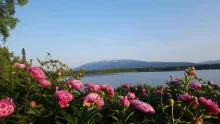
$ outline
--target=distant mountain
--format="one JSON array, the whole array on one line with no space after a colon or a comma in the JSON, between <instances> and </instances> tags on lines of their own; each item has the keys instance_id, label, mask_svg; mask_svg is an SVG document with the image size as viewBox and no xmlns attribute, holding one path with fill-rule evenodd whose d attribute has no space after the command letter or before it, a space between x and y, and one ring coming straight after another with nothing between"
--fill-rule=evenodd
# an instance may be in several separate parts
<instances>
[{"instance_id":1,"label":"distant mountain","mask_svg":"<svg viewBox=\"0 0 220 124\"><path fill-rule=\"evenodd\" d=\"M106 61L90 62L92 63L85 64L73 69L74 71L79 69L88 70L86 71L95 70L111 69L122 68L141 68L158 67L163 67L180 66L185 66L196 65L196 63L184 62L148 62L136 60L106 60Z\"/></svg>"},{"instance_id":2,"label":"distant mountain","mask_svg":"<svg viewBox=\"0 0 220 124\"><path fill-rule=\"evenodd\" d=\"M209 61L205 61L200 63L201 64L220 64L220 60L213 60Z\"/></svg>"}]
</instances>

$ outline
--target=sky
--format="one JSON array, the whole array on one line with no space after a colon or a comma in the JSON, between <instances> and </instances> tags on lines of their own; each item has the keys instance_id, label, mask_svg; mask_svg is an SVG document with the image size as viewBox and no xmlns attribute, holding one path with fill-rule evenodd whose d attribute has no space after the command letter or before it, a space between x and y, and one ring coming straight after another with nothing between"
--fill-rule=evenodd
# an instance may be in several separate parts
<instances>
[{"instance_id":1,"label":"sky","mask_svg":"<svg viewBox=\"0 0 220 124\"><path fill-rule=\"evenodd\" d=\"M21 56L21 49L25 48L28 59L36 58L44 59L46 56L46 52L50 52L54 59L58 59L65 63L70 67L74 68L83 64L91 62L104 60L127 59L150 61L167 61L199 62L209 60L215 60L220 59L220 0L30 0L28 4L22 8L17 7L16 15L20 20L15 29L11 32L10 37L5 45L17 55Z\"/></svg>"}]
</instances>

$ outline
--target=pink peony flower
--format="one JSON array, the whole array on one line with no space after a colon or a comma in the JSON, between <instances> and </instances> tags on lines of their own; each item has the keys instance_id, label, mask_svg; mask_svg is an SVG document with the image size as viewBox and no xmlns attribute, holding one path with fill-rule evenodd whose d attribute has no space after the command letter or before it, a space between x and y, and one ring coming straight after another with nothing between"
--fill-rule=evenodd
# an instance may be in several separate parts
<instances>
[{"instance_id":1,"label":"pink peony flower","mask_svg":"<svg viewBox=\"0 0 220 124\"><path fill-rule=\"evenodd\" d=\"M8 116L14 113L16 106L12 101L12 99L8 97L6 100L0 100L0 118L3 118Z\"/></svg>"},{"instance_id":2,"label":"pink peony flower","mask_svg":"<svg viewBox=\"0 0 220 124\"><path fill-rule=\"evenodd\" d=\"M194 70L190 71L189 69L185 69L185 73L190 76L196 76L196 71Z\"/></svg>"},{"instance_id":3,"label":"pink peony flower","mask_svg":"<svg viewBox=\"0 0 220 124\"><path fill-rule=\"evenodd\" d=\"M215 87L218 89L220 89L220 84L215 84Z\"/></svg>"},{"instance_id":4,"label":"pink peony flower","mask_svg":"<svg viewBox=\"0 0 220 124\"><path fill-rule=\"evenodd\" d=\"M46 77L43 71L37 66L30 66L28 69L32 77L39 81L44 80Z\"/></svg>"},{"instance_id":5,"label":"pink peony flower","mask_svg":"<svg viewBox=\"0 0 220 124\"><path fill-rule=\"evenodd\" d=\"M125 89L130 89L130 84L123 84L122 88L123 87Z\"/></svg>"},{"instance_id":6,"label":"pink peony flower","mask_svg":"<svg viewBox=\"0 0 220 124\"><path fill-rule=\"evenodd\" d=\"M46 80L42 80L40 81L39 82L40 86L43 87L50 87L51 86L51 82L50 82Z\"/></svg>"},{"instance_id":7,"label":"pink peony flower","mask_svg":"<svg viewBox=\"0 0 220 124\"><path fill-rule=\"evenodd\" d=\"M130 100L132 100L136 98L135 94L130 92L127 93L127 98Z\"/></svg>"},{"instance_id":8,"label":"pink peony flower","mask_svg":"<svg viewBox=\"0 0 220 124\"><path fill-rule=\"evenodd\" d=\"M202 84L201 84L198 82L193 82L190 84L190 88L193 90L200 90L202 88Z\"/></svg>"},{"instance_id":9,"label":"pink peony flower","mask_svg":"<svg viewBox=\"0 0 220 124\"><path fill-rule=\"evenodd\" d=\"M214 115L218 115L219 112L220 114L220 109L219 109L217 104L210 99L207 100L206 98L202 97L199 98L199 103L210 113Z\"/></svg>"},{"instance_id":10,"label":"pink peony flower","mask_svg":"<svg viewBox=\"0 0 220 124\"><path fill-rule=\"evenodd\" d=\"M91 107L92 104L95 103L97 104L99 110L104 104L104 103L103 99L98 95L100 94L95 93L91 93L89 94L84 98L84 102L83 106Z\"/></svg>"},{"instance_id":11,"label":"pink peony flower","mask_svg":"<svg viewBox=\"0 0 220 124\"><path fill-rule=\"evenodd\" d=\"M134 108L139 110L145 113L148 113L155 114L155 112L154 108L150 105L144 102L137 100L133 100L132 99L131 104Z\"/></svg>"},{"instance_id":12,"label":"pink peony flower","mask_svg":"<svg viewBox=\"0 0 220 124\"><path fill-rule=\"evenodd\" d=\"M100 91L101 87L100 85L96 85L88 83L87 86L87 92L93 93L91 92L98 93Z\"/></svg>"},{"instance_id":13,"label":"pink peony flower","mask_svg":"<svg viewBox=\"0 0 220 124\"><path fill-rule=\"evenodd\" d=\"M31 122L27 123L30 124L34 124Z\"/></svg>"},{"instance_id":14,"label":"pink peony flower","mask_svg":"<svg viewBox=\"0 0 220 124\"><path fill-rule=\"evenodd\" d=\"M36 101L31 101L30 104L31 108L35 108L36 106Z\"/></svg>"},{"instance_id":15,"label":"pink peony flower","mask_svg":"<svg viewBox=\"0 0 220 124\"><path fill-rule=\"evenodd\" d=\"M156 93L154 94L158 95L162 95L164 93L160 90L158 90L154 92Z\"/></svg>"},{"instance_id":16,"label":"pink peony flower","mask_svg":"<svg viewBox=\"0 0 220 124\"><path fill-rule=\"evenodd\" d=\"M144 92L143 95L144 96L148 96L148 94Z\"/></svg>"},{"instance_id":17,"label":"pink peony flower","mask_svg":"<svg viewBox=\"0 0 220 124\"><path fill-rule=\"evenodd\" d=\"M103 91L107 91L109 95L109 96L114 97L114 90L110 85L104 84L106 85L101 85L101 90Z\"/></svg>"},{"instance_id":18,"label":"pink peony flower","mask_svg":"<svg viewBox=\"0 0 220 124\"><path fill-rule=\"evenodd\" d=\"M214 84L213 81L209 80L208 83L210 85Z\"/></svg>"},{"instance_id":19,"label":"pink peony flower","mask_svg":"<svg viewBox=\"0 0 220 124\"><path fill-rule=\"evenodd\" d=\"M26 67L26 65L24 64L15 63L14 66L15 67L21 69L27 68Z\"/></svg>"},{"instance_id":20,"label":"pink peony flower","mask_svg":"<svg viewBox=\"0 0 220 124\"><path fill-rule=\"evenodd\" d=\"M160 88L163 92L164 89L165 91L167 87L165 86L160 86Z\"/></svg>"},{"instance_id":21,"label":"pink peony flower","mask_svg":"<svg viewBox=\"0 0 220 124\"><path fill-rule=\"evenodd\" d=\"M174 79L176 80L171 80L171 84L176 85L180 83L180 79L178 78Z\"/></svg>"},{"instance_id":22,"label":"pink peony flower","mask_svg":"<svg viewBox=\"0 0 220 124\"><path fill-rule=\"evenodd\" d=\"M138 88L136 87L133 88L135 89L133 90L138 91Z\"/></svg>"},{"instance_id":23,"label":"pink peony flower","mask_svg":"<svg viewBox=\"0 0 220 124\"><path fill-rule=\"evenodd\" d=\"M78 80L71 80L73 81L69 81L65 84L70 85L71 85L73 89L78 90L80 90L82 87L83 89L83 87L82 83Z\"/></svg>"},{"instance_id":24,"label":"pink peony flower","mask_svg":"<svg viewBox=\"0 0 220 124\"><path fill-rule=\"evenodd\" d=\"M119 104L123 106L124 107L129 107L130 106L130 102L127 97L126 95L124 98L120 100Z\"/></svg>"},{"instance_id":25,"label":"pink peony flower","mask_svg":"<svg viewBox=\"0 0 220 124\"><path fill-rule=\"evenodd\" d=\"M69 102L72 101L73 97L72 94L65 90L59 90L61 91L56 91L55 94L55 99L59 101L59 104L61 108L62 108L66 107Z\"/></svg>"},{"instance_id":26,"label":"pink peony flower","mask_svg":"<svg viewBox=\"0 0 220 124\"><path fill-rule=\"evenodd\" d=\"M191 102L192 100L192 96L191 96L187 93L184 94L177 97L177 100L185 102Z\"/></svg>"},{"instance_id":27,"label":"pink peony flower","mask_svg":"<svg viewBox=\"0 0 220 124\"><path fill-rule=\"evenodd\" d=\"M142 92L145 92L147 90L144 88L142 88Z\"/></svg>"}]
</instances>

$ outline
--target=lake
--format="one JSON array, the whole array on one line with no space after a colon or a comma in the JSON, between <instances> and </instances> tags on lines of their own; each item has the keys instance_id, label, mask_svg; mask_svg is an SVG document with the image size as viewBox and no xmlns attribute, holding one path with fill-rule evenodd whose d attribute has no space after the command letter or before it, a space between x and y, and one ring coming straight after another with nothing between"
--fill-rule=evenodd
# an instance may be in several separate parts
<instances>
[{"instance_id":1,"label":"lake","mask_svg":"<svg viewBox=\"0 0 220 124\"><path fill-rule=\"evenodd\" d=\"M132 85L133 84L141 84L146 83L153 86L163 84L168 80L170 79L170 75L171 75L175 78L184 77L184 71L171 71L169 72L137 72L121 73L102 75L90 75L86 76L81 80L83 83L87 83L89 82L95 84L110 84L112 87L117 88L115 87L122 85L120 84L128 83ZM219 69L217 70L197 70L197 74L199 78L203 78L205 82L206 81L211 80L215 82L213 83L220 83L220 71Z\"/></svg>"}]
</instances>

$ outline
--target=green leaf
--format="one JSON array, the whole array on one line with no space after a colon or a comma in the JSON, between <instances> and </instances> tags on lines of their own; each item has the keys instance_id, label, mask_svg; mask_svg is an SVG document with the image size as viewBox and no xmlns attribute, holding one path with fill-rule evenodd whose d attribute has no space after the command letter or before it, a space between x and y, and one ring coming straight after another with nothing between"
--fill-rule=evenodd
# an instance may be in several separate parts
<instances>
[{"instance_id":1,"label":"green leaf","mask_svg":"<svg viewBox=\"0 0 220 124\"><path fill-rule=\"evenodd\" d=\"M169 107L171 106L169 105L165 105L163 108L164 110Z\"/></svg>"},{"instance_id":2,"label":"green leaf","mask_svg":"<svg viewBox=\"0 0 220 124\"><path fill-rule=\"evenodd\" d=\"M74 119L71 115L64 111L60 111L60 113L65 119L67 121L73 124L74 123Z\"/></svg>"},{"instance_id":3,"label":"green leaf","mask_svg":"<svg viewBox=\"0 0 220 124\"><path fill-rule=\"evenodd\" d=\"M112 110L112 112L116 112L117 114L118 115L119 115L119 111L117 110Z\"/></svg>"},{"instance_id":4,"label":"green leaf","mask_svg":"<svg viewBox=\"0 0 220 124\"><path fill-rule=\"evenodd\" d=\"M117 117L112 115L113 116L111 116L114 120L119 121Z\"/></svg>"},{"instance_id":5,"label":"green leaf","mask_svg":"<svg viewBox=\"0 0 220 124\"><path fill-rule=\"evenodd\" d=\"M36 58L39 63L40 65L41 63L41 61L37 58Z\"/></svg>"},{"instance_id":6,"label":"green leaf","mask_svg":"<svg viewBox=\"0 0 220 124\"><path fill-rule=\"evenodd\" d=\"M134 114L135 111L134 111L128 115L125 120L126 123L127 121L130 117L130 116Z\"/></svg>"}]
</instances>

